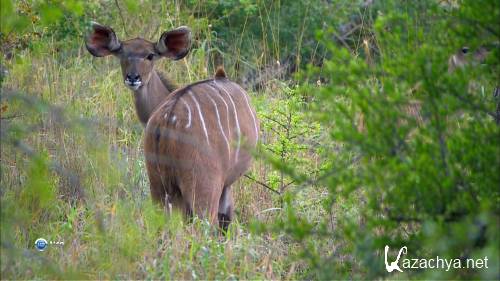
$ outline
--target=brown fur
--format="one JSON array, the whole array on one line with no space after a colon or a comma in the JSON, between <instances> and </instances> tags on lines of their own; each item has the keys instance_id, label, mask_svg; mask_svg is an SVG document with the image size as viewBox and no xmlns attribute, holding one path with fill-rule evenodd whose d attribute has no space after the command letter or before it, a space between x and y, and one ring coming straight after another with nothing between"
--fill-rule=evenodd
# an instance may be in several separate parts
<instances>
[{"instance_id":1,"label":"brown fur","mask_svg":"<svg viewBox=\"0 0 500 281\"><path fill-rule=\"evenodd\" d=\"M479 64L483 62L488 54L488 50L484 47L480 47L474 51L470 51L468 47L463 47L450 57L448 61L448 70L450 73L458 68L462 68L466 66L464 65L471 64Z\"/></svg>"},{"instance_id":2,"label":"brown fur","mask_svg":"<svg viewBox=\"0 0 500 281\"><path fill-rule=\"evenodd\" d=\"M226 74L224 68L221 66L219 66L216 71L215 74L215 79L224 78L226 78Z\"/></svg>"},{"instance_id":3,"label":"brown fur","mask_svg":"<svg viewBox=\"0 0 500 281\"><path fill-rule=\"evenodd\" d=\"M160 79L163 84L167 89L170 92L172 92L179 88L178 85L174 81L167 77L162 73L158 71L157 72L157 73Z\"/></svg>"},{"instance_id":4,"label":"brown fur","mask_svg":"<svg viewBox=\"0 0 500 281\"><path fill-rule=\"evenodd\" d=\"M94 23L93 31L87 38L86 47L93 56L101 56L114 55L120 59L124 82L134 90L135 104L139 120L146 125L144 144L147 171L149 176L152 199L164 205L171 204L189 215L195 214L206 218L213 223L218 218L222 227L226 227L232 219L234 206L231 189L231 185L251 166L251 156L249 150L255 147L258 137L259 123L245 91L238 85L228 80L222 67L218 68L215 74L215 78L194 83L176 91L176 84L165 78L153 68L153 62L160 57L168 57L172 59L181 59L188 53L191 39L188 27L180 27L171 31L164 32L156 44L140 38L120 42L111 28Z\"/></svg>"},{"instance_id":5,"label":"brown fur","mask_svg":"<svg viewBox=\"0 0 500 281\"><path fill-rule=\"evenodd\" d=\"M141 122L145 125L153 112L163 101L169 94L177 89L177 85L154 69L154 61L162 57L168 57L175 60L183 58L187 54L190 44L190 32L188 28L182 27L163 33L159 41L155 43L141 38L136 38L123 41L119 41L112 28L93 23L93 30L89 35L85 43L86 47L91 54L97 57L112 55L119 59L122 71L123 79L127 85L128 76L137 76L142 84L139 87L129 86L134 93L134 100L137 114Z\"/></svg>"},{"instance_id":6,"label":"brown fur","mask_svg":"<svg viewBox=\"0 0 500 281\"><path fill-rule=\"evenodd\" d=\"M151 185L151 193L154 201L164 204L170 204L182 210L188 215L194 214L206 218L213 223L219 217L219 222L224 228L232 220L234 210L231 186L249 167L251 163L250 149L256 146L259 125L254 112L246 103L247 94L236 84L226 79L211 79L195 83L173 92L153 114L147 125L144 143L144 148L146 155L146 165ZM238 159L236 155L238 134L235 116L228 94L234 101L241 132L242 141ZM198 111L192 96L198 101L209 135L209 145L206 141ZM186 107L185 102L191 107L191 127L186 128L189 121L189 112ZM230 144L229 151L219 124L226 135ZM229 109L228 111L221 98L225 99ZM210 98L217 104L216 110Z\"/></svg>"}]
</instances>

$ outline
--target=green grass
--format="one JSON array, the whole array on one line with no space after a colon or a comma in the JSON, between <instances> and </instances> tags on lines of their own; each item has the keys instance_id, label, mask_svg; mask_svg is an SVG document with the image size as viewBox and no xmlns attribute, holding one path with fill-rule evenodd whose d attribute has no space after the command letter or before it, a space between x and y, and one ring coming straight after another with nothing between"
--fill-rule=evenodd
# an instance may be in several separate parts
<instances>
[{"instance_id":1,"label":"green grass","mask_svg":"<svg viewBox=\"0 0 500 281\"><path fill-rule=\"evenodd\" d=\"M151 203L148 181L143 159L142 146L143 129L136 116L131 93L123 84L118 63L114 58L95 59L82 48L64 55L57 51L48 40L44 48L35 52L27 50L16 53L15 59L5 62L9 72L2 87L26 96L28 101L9 96L2 104L8 106L4 116L20 114L2 123L22 141L22 145L3 140L2 155L2 279L50 279L57 278L96 279L297 279L307 271L307 266L294 258L299 246L282 235L252 233L251 222L255 220L269 224L281 215L281 198L250 180L243 178L234 185L237 216L226 237L200 219L188 224L177 214L169 215ZM162 61L156 66L182 85L210 76L208 61L201 49L194 49L186 59L178 62ZM261 117L272 103L278 107L286 98L287 84L272 83L264 90L250 93ZM277 174L264 159L256 158L251 173L262 182L267 182ZM44 253L34 250L34 242L39 236L51 241L64 241L64 246L50 246ZM310 218L319 215L321 210L308 206L313 201L305 200L299 203ZM263 129L264 143L270 144L278 138L270 129ZM24 144L33 154L22 149Z\"/></svg>"},{"instance_id":2,"label":"green grass","mask_svg":"<svg viewBox=\"0 0 500 281\"><path fill-rule=\"evenodd\" d=\"M220 0L152 1L21 1L1 0L0 51L1 118L0 185L1 279L199 279L203 280L266 279L404 279L475 278L494 279L498 271L498 229L490 226L498 221L498 140L498 127L490 117L498 107L498 97L492 97L498 71L498 1L391 1L224 1ZM151 203L143 152L143 127L136 116L132 93L124 85L118 60L111 57L93 58L83 45L90 19L113 27L121 40L139 36L155 42L162 32L185 24L193 30L193 44L189 55L179 61L159 60L155 67L181 86L212 76L215 68L223 64L229 77L246 88L261 122L260 144L254 152L256 158L247 176L233 184L237 216L225 236L207 222L194 217L192 223ZM383 267L383 246L408 247L408 256L479 257L488 255L494 266L484 271L467 270L444 272L419 270L388 274ZM448 73L447 58L465 44L473 50L485 44L492 48L485 62ZM51 245L44 253L36 251L33 244L39 236L51 241L64 241L64 246ZM409 104L417 104L419 121L406 111Z\"/></svg>"}]
</instances>

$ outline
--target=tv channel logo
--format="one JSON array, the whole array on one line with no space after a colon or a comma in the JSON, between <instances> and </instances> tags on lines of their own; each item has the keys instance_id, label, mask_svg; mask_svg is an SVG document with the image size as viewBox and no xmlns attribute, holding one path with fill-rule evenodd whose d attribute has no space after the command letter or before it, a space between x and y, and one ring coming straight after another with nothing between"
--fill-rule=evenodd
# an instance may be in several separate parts
<instances>
[{"instance_id":1,"label":"tv channel logo","mask_svg":"<svg viewBox=\"0 0 500 281\"><path fill-rule=\"evenodd\" d=\"M48 246L48 241L43 238L38 238L35 242L35 248L39 251L44 251L46 250Z\"/></svg>"}]
</instances>

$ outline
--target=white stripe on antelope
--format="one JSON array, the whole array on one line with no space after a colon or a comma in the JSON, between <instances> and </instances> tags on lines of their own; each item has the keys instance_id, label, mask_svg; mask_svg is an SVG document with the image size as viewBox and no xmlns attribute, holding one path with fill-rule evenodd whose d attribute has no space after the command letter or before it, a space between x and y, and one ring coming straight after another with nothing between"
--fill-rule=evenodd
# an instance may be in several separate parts
<instances>
[{"instance_id":1,"label":"white stripe on antelope","mask_svg":"<svg viewBox=\"0 0 500 281\"><path fill-rule=\"evenodd\" d=\"M238 116L235 103L234 102L231 96L222 85L220 85L215 79L214 81L215 85L216 85L228 96L230 101L232 105L235 120L237 132L237 146L236 150L235 161L238 161L239 155L240 146L241 142L241 133Z\"/></svg>"},{"instance_id":2,"label":"white stripe on antelope","mask_svg":"<svg viewBox=\"0 0 500 281\"><path fill-rule=\"evenodd\" d=\"M252 110L250 106L250 104L244 90L238 85L237 86L240 90L241 91L246 103L248 109L253 120L254 127L255 131L256 141L258 140L258 130L257 125L256 118L253 111Z\"/></svg>"},{"instance_id":3,"label":"white stripe on antelope","mask_svg":"<svg viewBox=\"0 0 500 281\"><path fill-rule=\"evenodd\" d=\"M223 103L226 109L226 113L227 129L228 130L227 135L231 136L230 122L229 117L230 119L229 107L227 103L224 98L220 95L220 93L219 89L211 85L214 90L215 88L216 95Z\"/></svg>"},{"instance_id":4,"label":"white stripe on antelope","mask_svg":"<svg viewBox=\"0 0 500 281\"><path fill-rule=\"evenodd\" d=\"M223 129L221 122L219 113L216 102L208 95L207 96L213 105L216 113L218 124L219 128L224 139L226 143L228 152L228 156L230 157L230 151L231 153L229 142L227 137Z\"/></svg>"},{"instance_id":5,"label":"white stripe on antelope","mask_svg":"<svg viewBox=\"0 0 500 281\"><path fill-rule=\"evenodd\" d=\"M198 113L201 123L206 139L208 145L210 146L209 137L208 138L208 133L202 111L198 102L195 97L191 91L188 91L188 94L191 98L195 104L198 111Z\"/></svg>"},{"instance_id":6,"label":"white stripe on antelope","mask_svg":"<svg viewBox=\"0 0 500 281\"><path fill-rule=\"evenodd\" d=\"M189 105L185 100L181 98L180 100L182 101L188 112L188 122L185 127L186 128L192 127L191 126L191 110Z\"/></svg>"}]
</instances>

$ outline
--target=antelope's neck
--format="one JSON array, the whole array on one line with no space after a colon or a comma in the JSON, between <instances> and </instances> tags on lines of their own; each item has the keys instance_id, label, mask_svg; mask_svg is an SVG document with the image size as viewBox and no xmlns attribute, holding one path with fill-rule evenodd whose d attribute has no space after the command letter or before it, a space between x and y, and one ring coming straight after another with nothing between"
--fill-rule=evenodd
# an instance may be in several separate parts
<instances>
[{"instance_id":1,"label":"antelope's neck","mask_svg":"<svg viewBox=\"0 0 500 281\"><path fill-rule=\"evenodd\" d=\"M134 92L136 111L141 122L144 126L148 123L149 118L156 108L160 105L170 92L161 80L157 72L154 69L149 80L145 85Z\"/></svg>"}]
</instances>

